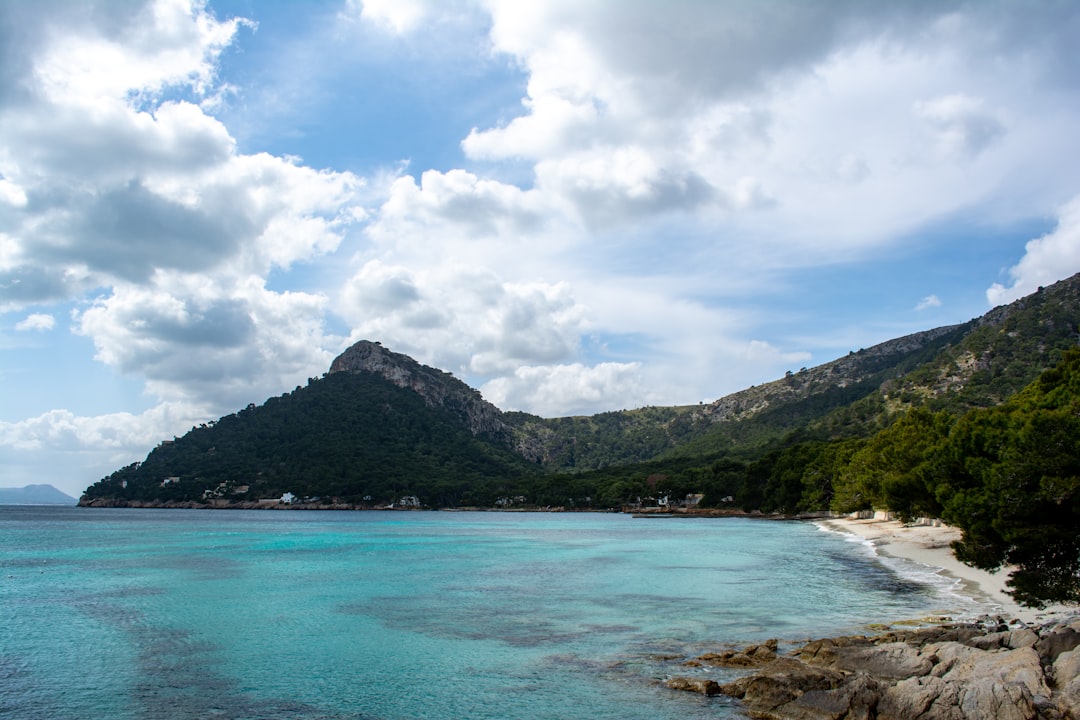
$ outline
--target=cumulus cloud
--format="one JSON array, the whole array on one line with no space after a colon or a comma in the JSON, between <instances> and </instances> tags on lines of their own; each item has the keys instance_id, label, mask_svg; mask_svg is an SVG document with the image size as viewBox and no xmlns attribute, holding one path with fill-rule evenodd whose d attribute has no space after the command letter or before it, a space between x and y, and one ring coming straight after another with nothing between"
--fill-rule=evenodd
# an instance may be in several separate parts
<instances>
[{"instance_id":1,"label":"cumulus cloud","mask_svg":"<svg viewBox=\"0 0 1080 720\"><path fill-rule=\"evenodd\" d=\"M89 11L74 4L53 15L24 13L24 26L39 42L14 46L36 89L0 108L0 309L13 310L37 303L77 300L92 292L98 296L75 316L75 330L93 341L100 362L145 380L148 391L158 397L227 409L233 402L258 400L326 365L340 340L323 335L324 296L271 290L265 281L270 272L335 251L350 227L364 220L363 180L350 173L316 170L287 157L240 153L228 129L197 102L218 90L217 71L220 55L247 22L241 19L217 20L199 0L150 0Z\"/></svg>"},{"instance_id":2,"label":"cumulus cloud","mask_svg":"<svg viewBox=\"0 0 1080 720\"><path fill-rule=\"evenodd\" d=\"M18 331L47 331L55 328L55 318L53 315L44 313L35 313L28 316L23 320L16 323L15 328Z\"/></svg>"},{"instance_id":3,"label":"cumulus cloud","mask_svg":"<svg viewBox=\"0 0 1080 720\"><path fill-rule=\"evenodd\" d=\"M641 406L648 396L640 373L641 367L639 363L613 363L607 362L590 367L579 363L544 366L525 366L516 368L513 373L490 381L481 387L484 397L503 409L527 409L542 416L558 417L595 412L595 408L604 407L611 409Z\"/></svg>"},{"instance_id":4,"label":"cumulus cloud","mask_svg":"<svg viewBox=\"0 0 1080 720\"><path fill-rule=\"evenodd\" d=\"M993 284L987 291L987 299L992 306L1006 304L1035 291L1041 286L1046 286L1080 271L1080 197L1076 197L1063 206L1059 213L1057 226L1052 232L1028 242L1025 247L1025 253L1019 262L1007 271L1013 282L1008 286L998 283Z\"/></svg>"},{"instance_id":5,"label":"cumulus cloud","mask_svg":"<svg viewBox=\"0 0 1080 720\"><path fill-rule=\"evenodd\" d=\"M0 444L5 456L5 482L16 486L42 482L41 469L47 467L52 478L51 482L62 490L77 497L83 489L115 470L145 456L162 439L181 435L194 425L207 420L209 413L207 408L184 403L162 403L142 413L117 412L98 416L81 416L66 410L52 410L34 417L14 422L0 421Z\"/></svg>"},{"instance_id":6,"label":"cumulus cloud","mask_svg":"<svg viewBox=\"0 0 1080 720\"><path fill-rule=\"evenodd\" d=\"M151 285L120 285L75 316L76 331L93 339L98 360L124 373L140 374L153 394L175 401L186 400L213 407L228 408L256 401L299 383L315 369L328 367L331 359L323 333L324 297L297 292L277 293L267 290L260 279L248 278L230 285L213 278L173 273L158 273Z\"/></svg>"},{"instance_id":7,"label":"cumulus cloud","mask_svg":"<svg viewBox=\"0 0 1080 720\"><path fill-rule=\"evenodd\" d=\"M371 260L348 281L337 309L353 327L353 339L379 338L398 351L407 352L429 363L483 377L507 372L523 364L558 361L572 357L578 348L580 336L586 326L586 310L574 298L567 283L506 282L490 271L460 266L420 272Z\"/></svg>"}]
</instances>

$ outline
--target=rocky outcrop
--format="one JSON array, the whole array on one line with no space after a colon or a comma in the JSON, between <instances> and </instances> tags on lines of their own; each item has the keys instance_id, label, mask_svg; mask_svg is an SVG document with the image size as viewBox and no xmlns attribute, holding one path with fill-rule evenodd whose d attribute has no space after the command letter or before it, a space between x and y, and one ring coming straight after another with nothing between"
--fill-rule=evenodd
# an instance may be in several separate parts
<instances>
[{"instance_id":1,"label":"rocky outcrop","mask_svg":"<svg viewBox=\"0 0 1080 720\"><path fill-rule=\"evenodd\" d=\"M377 374L397 386L417 393L429 407L442 407L459 417L472 434L510 445L513 438L513 430L502 420L502 413L497 407L483 399L479 392L446 372L419 363L409 356L389 351L377 342L359 341L336 358L331 365L329 373L348 372L358 373L363 372Z\"/></svg>"},{"instance_id":2,"label":"rocky outcrop","mask_svg":"<svg viewBox=\"0 0 1080 720\"><path fill-rule=\"evenodd\" d=\"M671 677L665 683L668 688L709 694L720 693L741 699L750 717L772 720L1026 720L1080 720L1080 617L1033 628L1006 625L998 621L890 632L872 637L857 636L814 640L786 655L775 653L776 641L739 650L705 654L684 664L692 668L724 667L755 668L751 673L722 684L704 675Z\"/></svg>"}]
</instances>

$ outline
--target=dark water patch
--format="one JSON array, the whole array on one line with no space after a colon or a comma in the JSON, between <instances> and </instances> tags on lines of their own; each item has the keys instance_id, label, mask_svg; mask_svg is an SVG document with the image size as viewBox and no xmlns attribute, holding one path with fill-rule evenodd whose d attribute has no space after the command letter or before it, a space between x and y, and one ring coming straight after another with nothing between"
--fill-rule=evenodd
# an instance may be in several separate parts
<instances>
[{"instance_id":1,"label":"dark water patch","mask_svg":"<svg viewBox=\"0 0 1080 720\"><path fill-rule=\"evenodd\" d=\"M27 720L75 720L76 716L64 706L62 694L57 692L57 680L35 676L31 669L31 664L23 657L10 654L0 654L0 717Z\"/></svg>"},{"instance_id":2,"label":"dark water patch","mask_svg":"<svg viewBox=\"0 0 1080 720\"><path fill-rule=\"evenodd\" d=\"M343 614L369 617L377 620L385 626L399 631L406 630L435 638L474 641L488 641L518 648L537 648L567 644L588 638L593 632L589 627L575 622L571 613L560 616L554 615L550 609L543 612L533 611L526 605L518 605L513 612L501 611L495 612L487 605L455 605L439 594L422 598L416 596L374 598L368 601L338 605L337 611Z\"/></svg>"},{"instance_id":3,"label":"dark water patch","mask_svg":"<svg viewBox=\"0 0 1080 720\"><path fill-rule=\"evenodd\" d=\"M896 596L921 596L929 593L929 588L925 585L901 576L884 565L869 558L864 558L848 552L832 551L825 551L824 555L831 564L836 566L844 579L871 592L883 592Z\"/></svg>"}]
</instances>

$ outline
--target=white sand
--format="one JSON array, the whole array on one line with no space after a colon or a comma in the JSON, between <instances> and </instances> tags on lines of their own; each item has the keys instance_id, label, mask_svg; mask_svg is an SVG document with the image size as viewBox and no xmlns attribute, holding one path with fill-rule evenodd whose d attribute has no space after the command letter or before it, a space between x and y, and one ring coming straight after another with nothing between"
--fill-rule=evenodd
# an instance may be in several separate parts
<instances>
[{"instance_id":1,"label":"white sand","mask_svg":"<svg viewBox=\"0 0 1080 720\"><path fill-rule=\"evenodd\" d=\"M1006 567L994 574L966 565L955 558L949 544L960 538L961 530L948 526L929 526L907 525L892 520L831 518L817 522L828 529L854 534L871 542L880 554L909 560L928 566L941 569L941 574L960 579L963 584L962 593L980 602L989 603L988 612L1007 618L1014 618L1028 624L1040 624L1064 615L1076 614L1076 608L1054 606L1041 610L1021 607L1005 592L1009 571Z\"/></svg>"}]
</instances>

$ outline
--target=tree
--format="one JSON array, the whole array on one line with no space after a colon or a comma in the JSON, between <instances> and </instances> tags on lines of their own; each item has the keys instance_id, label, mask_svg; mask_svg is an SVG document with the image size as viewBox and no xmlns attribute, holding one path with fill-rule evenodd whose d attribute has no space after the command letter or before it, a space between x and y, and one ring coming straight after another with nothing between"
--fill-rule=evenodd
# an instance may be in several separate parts
<instances>
[{"instance_id":1,"label":"tree","mask_svg":"<svg viewBox=\"0 0 1080 720\"><path fill-rule=\"evenodd\" d=\"M1008 582L1012 596L1020 603L1038 607L1050 603L1080 603L1080 350L1066 352L1061 362L1004 405L993 409L972 411L962 419L950 437L941 462L936 493L943 506L945 519L963 529L963 537L954 546L959 559L990 571L1009 565L1016 566Z\"/></svg>"}]
</instances>

